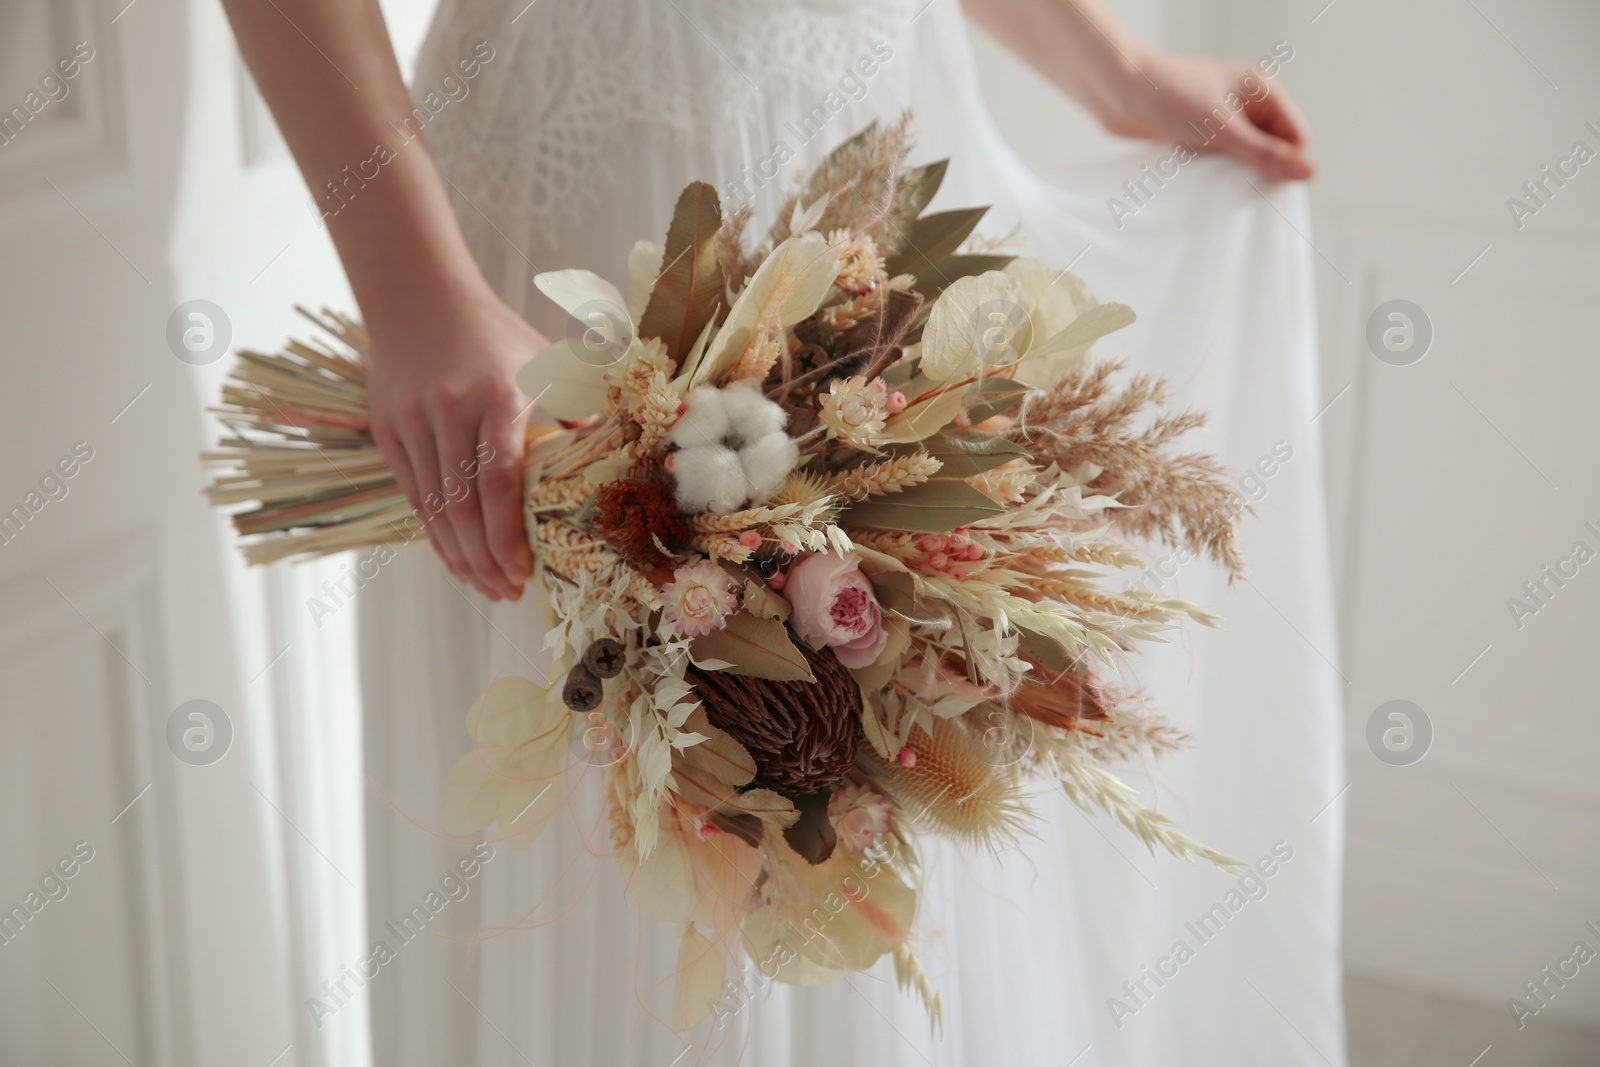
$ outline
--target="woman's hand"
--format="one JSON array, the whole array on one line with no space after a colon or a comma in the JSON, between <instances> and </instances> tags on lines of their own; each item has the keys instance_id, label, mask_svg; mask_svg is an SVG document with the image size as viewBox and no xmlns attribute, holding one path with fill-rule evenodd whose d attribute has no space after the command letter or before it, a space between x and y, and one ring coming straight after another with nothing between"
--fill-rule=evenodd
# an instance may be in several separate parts
<instances>
[{"instance_id":1,"label":"woman's hand","mask_svg":"<svg viewBox=\"0 0 1600 1067\"><path fill-rule=\"evenodd\" d=\"M522 518L524 428L533 405L516 387L516 371L547 345L546 339L483 286L471 286L468 291L368 322L373 347L368 375L368 393L374 436L439 555L456 579L470 583L490 599L519 599L533 565Z\"/></svg>"},{"instance_id":2,"label":"woman's hand","mask_svg":"<svg viewBox=\"0 0 1600 1067\"><path fill-rule=\"evenodd\" d=\"M522 459L530 402L516 389L515 372L546 346L545 339L495 296L471 255L423 138L397 138L395 116L408 116L413 106L397 65L377 0L272 0L223 0L242 50L314 196L345 267L372 342L368 386L374 436L439 554L454 575L494 599L517 598L533 566L522 523ZM372 158L375 146L389 149L389 160L376 176L355 177L351 162Z\"/></svg>"},{"instance_id":3,"label":"woman's hand","mask_svg":"<svg viewBox=\"0 0 1600 1067\"><path fill-rule=\"evenodd\" d=\"M1184 144L1194 150L1218 152L1234 156L1273 180L1305 180L1315 172L1304 151L1310 133L1307 123L1284 89L1272 85L1253 64L1190 58L1142 48L1131 55L1122 91L1107 95L1096 116L1109 132L1122 136Z\"/></svg>"},{"instance_id":4,"label":"woman's hand","mask_svg":"<svg viewBox=\"0 0 1600 1067\"><path fill-rule=\"evenodd\" d=\"M1283 88L1271 85L1258 68L1246 63L1179 57L1147 47L1126 31L1101 0L961 0L968 15L1052 83L1082 104L1110 132L1124 136L1184 144L1194 150L1220 152L1236 156L1271 179L1306 179L1314 172L1303 151L1310 130Z\"/></svg>"}]
</instances>

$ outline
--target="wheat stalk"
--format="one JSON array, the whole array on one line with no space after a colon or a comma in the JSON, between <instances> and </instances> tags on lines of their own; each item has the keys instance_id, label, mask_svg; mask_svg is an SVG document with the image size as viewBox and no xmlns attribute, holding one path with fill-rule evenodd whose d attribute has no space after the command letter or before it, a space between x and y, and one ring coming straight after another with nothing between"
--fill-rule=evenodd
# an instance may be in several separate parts
<instances>
[{"instance_id":1,"label":"wheat stalk","mask_svg":"<svg viewBox=\"0 0 1600 1067\"><path fill-rule=\"evenodd\" d=\"M829 487L833 492L852 500L863 500L870 496L895 493L927 481L943 467L942 461L924 453L913 453L863 466L835 475Z\"/></svg>"},{"instance_id":2,"label":"wheat stalk","mask_svg":"<svg viewBox=\"0 0 1600 1067\"><path fill-rule=\"evenodd\" d=\"M1175 828L1177 824L1167 816L1142 804L1135 790L1105 769L1066 757L1057 761L1058 770L1065 772L1060 778L1064 791L1076 806L1091 814L1096 807L1109 815L1140 839L1152 853L1158 844L1172 854L1190 861L1203 859L1224 870L1235 871L1244 867L1243 861L1211 848Z\"/></svg>"}]
</instances>

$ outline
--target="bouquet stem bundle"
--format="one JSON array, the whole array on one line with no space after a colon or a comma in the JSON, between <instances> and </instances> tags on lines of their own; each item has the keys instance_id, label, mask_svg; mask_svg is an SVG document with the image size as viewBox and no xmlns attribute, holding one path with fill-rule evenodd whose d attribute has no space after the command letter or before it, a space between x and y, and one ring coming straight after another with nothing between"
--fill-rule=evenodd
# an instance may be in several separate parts
<instances>
[{"instance_id":1,"label":"bouquet stem bundle","mask_svg":"<svg viewBox=\"0 0 1600 1067\"><path fill-rule=\"evenodd\" d=\"M297 308L341 347L291 341L276 355L242 351L223 388L221 404L211 409L230 431L202 459L231 468L216 475L206 494L211 503L222 507L255 501L256 507L233 514L232 522L245 541L244 554L250 563L267 563L293 556L318 556L405 539L411 508L372 437L366 400L367 333L359 323L327 310L319 316Z\"/></svg>"}]
</instances>

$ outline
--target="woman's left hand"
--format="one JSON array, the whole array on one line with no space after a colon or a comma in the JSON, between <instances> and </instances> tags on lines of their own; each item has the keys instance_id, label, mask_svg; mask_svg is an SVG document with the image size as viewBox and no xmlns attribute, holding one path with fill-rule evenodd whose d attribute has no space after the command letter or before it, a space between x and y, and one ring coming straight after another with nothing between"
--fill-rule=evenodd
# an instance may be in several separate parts
<instances>
[{"instance_id":1,"label":"woman's left hand","mask_svg":"<svg viewBox=\"0 0 1600 1067\"><path fill-rule=\"evenodd\" d=\"M1220 152L1241 159L1269 179L1305 180L1315 172L1305 153L1310 127L1283 87L1272 85L1255 64L1183 57L1144 47L1128 58L1130 67L1121 92L1110 94L1097 110L1100 122L1109 132L1126 137L1183 143L1195 151Z\"/></svg>"}]
</instances>

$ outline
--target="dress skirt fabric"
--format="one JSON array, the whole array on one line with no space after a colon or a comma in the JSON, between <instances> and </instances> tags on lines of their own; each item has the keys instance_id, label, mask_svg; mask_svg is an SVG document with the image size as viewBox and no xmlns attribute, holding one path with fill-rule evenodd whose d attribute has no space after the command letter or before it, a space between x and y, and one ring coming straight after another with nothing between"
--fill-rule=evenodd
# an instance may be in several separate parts
<instances>
[{"instance_id":1,"label":"dress skirt fabric","mask_svg":"<svg viewBox=\"0 0 1600 1067\"><path fill-rule=\"evenodd\" d=\"M953 157L935 207L994 204L983 230L998 237L1020 222L1029 254L1083 276L1100 298L1132 304L1141 318L1096 350L1172 380L1178 401L1212 413L1192 445L1221 455L1255 505L1242 530L1250 577L1231 586L1210 566L1152 548L1146 581L1211 607L1226 620L1216 631L1189 627L1134 662L1147 702L1196 739L1196 747L1126 776L1198 838L1259 866L1246 881L1156 855L1107 820L1083 816L1058 792L1040 794L1038 837L1004 859L928 846L919 953L943 997L945 1025L935 1036L915 995L898 991L890 963L820 989L731 982L713 1018L685 1036L668 1028L679 931L632 905L611 859L599 771L575 761L567 806L527 850L497 844L458 894L369 983L375 1061L385 1067L736 1064L783 1067L997 1064L1042 1067L1344 1064L1338 919L1343 778L1340 693L1322 491L1309 217L1303 188L1269 185L1228 160L1191 161L1118 228L1105 200L1167 150L1148 145L1047 178L1029 172L999 138L980 100L957 3L586 0L445 0L418 62L413 97L466 85L424 127L478 261L506 300L552 338L564 335L563 316L530 285L537 271L581 266L621 282L632 242L662 239L677 192L692 179L712 180L727 207L751 197L759 232L800 171L867 122L913 108L914 162ZM473 850L439 831L439 785L469 744L464 713L485 684L506 672L543 677L543 620L534 603L493 605L455 585L427 549L407 549L366 589L359 606L367 781L369 929L378 937Z\"/></svg>"}]
</instances>

